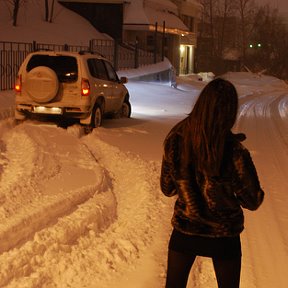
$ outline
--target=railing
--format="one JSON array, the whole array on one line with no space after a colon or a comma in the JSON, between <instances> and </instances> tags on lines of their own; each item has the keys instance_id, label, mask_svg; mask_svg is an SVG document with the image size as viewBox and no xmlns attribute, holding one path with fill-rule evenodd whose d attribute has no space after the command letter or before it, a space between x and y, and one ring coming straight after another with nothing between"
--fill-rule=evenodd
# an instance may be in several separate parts
<instances>
[{"instance_id":1,"label":"railing","mask_svg":"<svg viewBox=\"0 0 288 288\"><path fill-rule=\"evenodd\" d=\"M119 43L113 40L100 40L94 39L90 41L90 50L94 51L99 53L108 59L113 63L116 70L120 70L127 69L136 68L154 63L155 53L151 52L144 48L138 47L137 42L135 45L122 43ZM158 53L156 56L156 62L161 61L161 57Z\"/></svg>"},{"instance_id":2,"label":"railing","mask_svg":"<svg viewBox=\"0 0 288 288\"><path fill-rule=\"evenodd\" d=\"M28 53L32 51L32 43L20 43L4 42L0 42L0 73L1 71L0 80L0 90L6 90L10 89L14 86L15 78L21 64L25 58Z\"/></svg>"},{"instance_id":3,"label":"railing","mask_svg":"<svg viewBox=\"0 0 288 288\"><path fill-rule=\"evenodd\" d=\"M78 52L82 50L96 52L102 55L112 62L116 70L121 70L135 68L154 63L161 61L161 57L157 54L155 59L155 54L139 47L137 45L126 45L122 43L118 43L113 40L104 40L94 39L89 41L89 46L66 45L51 44L39 43L35 42L30 43L10 42L0 41L0 90L8 90L13 89L18 71L26 56L31 52L39 50L64 51Z\"/></svg>"}]
</instances>

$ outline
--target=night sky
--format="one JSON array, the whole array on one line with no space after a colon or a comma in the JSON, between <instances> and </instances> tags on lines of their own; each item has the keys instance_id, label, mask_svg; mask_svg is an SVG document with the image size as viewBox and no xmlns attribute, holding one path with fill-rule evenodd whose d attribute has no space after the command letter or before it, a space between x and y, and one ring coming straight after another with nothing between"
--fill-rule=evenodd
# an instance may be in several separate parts
<instances>
[{"instance_id":1,"label":"night sky","mask_svg":"<svg viewBox=\"0 0 288 288\"><path fill-rule=\"evenodd\" d=\"M288 12L288 1L286 0L255 0L256 2L257 3L261 5L270 4L271 7L275 7L279 9L280 12Z\"/></svg>"}]
</instances>

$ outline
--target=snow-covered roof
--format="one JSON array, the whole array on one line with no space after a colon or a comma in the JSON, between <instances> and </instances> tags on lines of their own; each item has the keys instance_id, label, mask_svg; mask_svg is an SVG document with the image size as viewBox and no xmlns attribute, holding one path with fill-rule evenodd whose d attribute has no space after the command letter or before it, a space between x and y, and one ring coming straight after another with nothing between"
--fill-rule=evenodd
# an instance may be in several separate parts
<instances>
[{"instance_id":1,"label":"snow-covered roof","mask_svg":"<svg viewBox=\"0 0 288 288\"><path fill-rule=\"evenodd\" d=\"M132 0L125 6L124 13L124 25L131 28L133 25L135 29L136 28L141 29L140 27L150 26L149 25L153 26L157 23L158 25L163 26L164 21L166 29L173 29L179 31L189 31L186 25L177 16L177 8L175 4L168 0Z\"/></svg>"},{"instance_id":2,"label":"snow-covered roof","mask_svg":"<svg viewBox=\"0 0 288 288\"><path fill-rule=\"evenodd\" d=\"M168 0L143 0L144 7L152 7L156 10L164 10L175 13L177 14L178 10L177 5L172 2ZM130 1L134 1L136 0L132 0Z\"/></svg>"},{"instance_id":3,"label":"snow-covered roof","mask_svg":"<svg viewBox=\"0 0 288 288\"><path fill-rule=\"evenodd\" d=\"M157 10L154 9L149 7L145 7L144 10L146 14L149 21L149 24L155 24L156 22L161 25L162 25L165 20L165 26L168 28L177 29L187 31L189 30L185 24L175 15L170 12L168 12Z\"/></svg>"}]
</instances>

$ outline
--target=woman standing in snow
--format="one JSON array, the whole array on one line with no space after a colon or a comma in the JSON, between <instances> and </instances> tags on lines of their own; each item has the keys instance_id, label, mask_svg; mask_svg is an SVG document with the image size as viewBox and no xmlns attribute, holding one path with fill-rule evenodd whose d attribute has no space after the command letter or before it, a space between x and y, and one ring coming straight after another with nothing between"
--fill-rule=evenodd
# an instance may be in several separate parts
<instances>
[{"instance_id":1,"label":"woman standing in snow","mask_svg":"<svg viewBox=\"0 0 288 288\"><path fill-rule=\"evenodd\" d=\"M219 78L208 83L202 91L191 113L174 127L167 136L164 142L164 152L161 173L161 190L167 197L177 195L172 221L173 229L169 244L166 288L179 288L186 287L189 274L196 256L212 257L214 268L219 288L238 288L240 281L241 259L241 251L240 234L244 228L244 220L242 207L251 210L256 210L263 201L264 193L260 186L256 170L248 151L240 142L245 139L245 134L233 134L231 130L236 120L238 107L238 96L235 88L229 81Z\"/></svg>"}]
</instances>

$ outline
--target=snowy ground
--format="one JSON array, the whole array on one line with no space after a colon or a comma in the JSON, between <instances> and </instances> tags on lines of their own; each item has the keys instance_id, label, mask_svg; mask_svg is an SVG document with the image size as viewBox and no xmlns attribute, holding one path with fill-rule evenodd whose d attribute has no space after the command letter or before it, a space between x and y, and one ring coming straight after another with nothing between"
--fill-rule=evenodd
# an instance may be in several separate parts
<instances>
[{"instance_id":1,"label":"snowy ground","mask_svg":"<svg viewBox=\"0 0 288 288\"><path fill-rule=\"evenodd\" d=\"M189 112L199 92L205 83L193 81L187 77L180 77L177 90L168 85L130 81L127 85L130 92L133 111L131 119L108 119L90 135L83 135L80 128L76 125L64 130L50 123L28 122L15 127L12 116L14 101L13 92L0 92L0 226L0 287L15 288L87 287L92 288L164 288L167 251L167 244L171 230L170 220L172 215L175 198L165 198L159 190L159 179L163 140L170 128ZM266 193L263 205L255 212L246 212L246 230L242 233L243 263L241 281L241 288L287 288L286 276L288 260L288 214L286 210L288 181L288 86L282 81L271 77L245 73L230 73L226 75L236 86L240 96L240 107L239 116L235 130L247 133L246 146L250 149L263 188ZM192 270L188 287L217 287L211 261L205 258L198 258Z\"/></svg>"}]
</instances>

